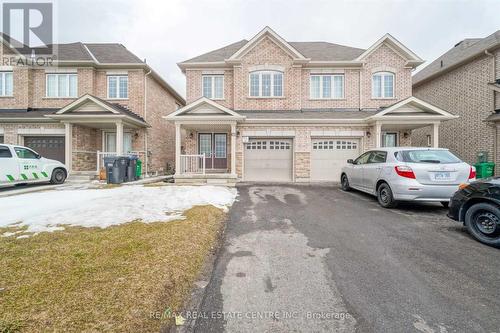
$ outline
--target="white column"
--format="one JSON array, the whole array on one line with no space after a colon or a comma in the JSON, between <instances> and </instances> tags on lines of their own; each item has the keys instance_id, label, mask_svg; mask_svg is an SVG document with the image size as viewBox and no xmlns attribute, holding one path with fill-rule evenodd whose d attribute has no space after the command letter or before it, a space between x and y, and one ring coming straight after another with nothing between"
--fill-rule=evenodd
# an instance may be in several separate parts
<instances>
[{"instance_id":1,"label":"white column","mask_svg":"<svg viewBox=\"0 0 500 333\"><path fill-rule=\"evenodd\" d=\"M232 123L231 126L231 174L236 175L236 138L237 134L236 127L236 123Z\"/></svg>"},{"instance_id":2,"label":"white column","mask_svg":"<svg viewBox=\"0 0 500 333\"><path fill-rule=\"evenodd\" d=\"M116 151L117 155L122 155L123 153L123 142L124 144L123 137L123 124L120 120L120 122L116 122Z\"/></svg>"},{"instance_id":3,"label":"white column","mask_svg":"<svg viewBox=\"0 0 500 333\"><path fill-rule=\"evenodd\" d=\"M381 123L377 122L376 121L375 128L375 148L380 148L382 143L381 141L382 139L382 134L381 127L382 127Z\"/></svg>"},{"instance_id":4,"label":"white column","mask_svg":"<svg viewBox=\"0 0 500 333\"><path fill-rule=\"evenodd\" d=\"M432 128L432 147L437 148L439 147L439 123L433 123Z\"/></svg>"},{"instance_id":5,"label":"white column","mask_svg":"<svg viewBox=\"0 0 500 333\"><path fill-rule=\"evenodd\" d=\"M181 124L179 123L175 123L175 172L176 174L180 174L180 165L181 145Z\"/></svg>"},{"instance_id":6,"label":"white column","mask_svg":"<svg viewBox=\"0 0 500 333\"><path fill-rule=\"evenodd\" d=\"M69 173L71 173L72 169L72 135L73 125L70 123L64 123L65 127L65 164L67 168Z\"/></svg>"}]
</instances>

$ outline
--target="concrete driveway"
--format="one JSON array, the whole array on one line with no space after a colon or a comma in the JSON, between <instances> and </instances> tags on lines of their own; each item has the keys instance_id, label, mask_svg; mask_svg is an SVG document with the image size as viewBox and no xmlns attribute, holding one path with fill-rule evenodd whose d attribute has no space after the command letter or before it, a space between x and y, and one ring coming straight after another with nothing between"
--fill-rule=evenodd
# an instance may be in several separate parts
<instances>
[{"instance_id":1,"label":"concrete driveway","mask_svg":"<svg viewBox=\"0 0 500 333\"><path fill-rule=\"evenodd\" d=\"M194 327L197 332L397 332L500 332L500 251L483 245L472 239L460 224L445 218L446 210L438 205L408 205L392 210L380 208L374 198L357 192L344 193L338 187L298 186L268 186L253 185L239 187L240 197L231 210L223 248L218 258L211 280L206 289L199 317Z\"/></svg>"}]
</instances>

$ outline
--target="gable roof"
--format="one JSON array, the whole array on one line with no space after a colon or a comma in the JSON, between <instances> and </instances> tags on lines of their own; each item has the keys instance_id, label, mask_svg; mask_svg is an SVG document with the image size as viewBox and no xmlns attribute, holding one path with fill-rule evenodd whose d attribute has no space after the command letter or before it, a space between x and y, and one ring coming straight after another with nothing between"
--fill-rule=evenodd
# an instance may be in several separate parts
<instances>
[{"instance_id":1,"label":"gable roof","mask_svg":"<svg viewBox=\"0 0 500 333\"><path fill-rule=\"evenodd\" d=\"M368 118L374 120L378 120L383 118L387 118L388 114L392 117L396 117L419 116L431 113L436 115L436 117L442 118L447 120L450 119L458 118L458 116L452 114L438 107L413 96L412 96L405 99L383 109L379 112ZM409 108L409 110L404 110L405 107ZM418 110L418 112L412 111L414 110Z\"/></svg>"},{"instance_id":2,"label":"gable roof","mask_svg":"<svg viewBox=\"0 0 500 333\"><path fill-rule=\"evenodd\" d=\"M420 65L424 61L419 57L412 51L404 45L391 35L387 33L378 40L369 48L355 59L356 60L360 61L364 59L381 46L381 45L386 44L392 48L399 54L407 59L410 65Z\"/></svg>"},{"instance_id":3,"label":"gable roof","mask_svg":"<svg viewBox=\"0 0 500 333\"><path fill-rule=\"evenodd\" d=\"M413 76L413 85L417 85L427 80L438 76L460 65L469 61L482 54L486 51L500 46L500 30L499 30L488 36L483 38L473 38L465 39L458 43L452 48L425 67Z\"/></svg>"},{"instance_id":4,"label":"gable roof","mask_svg":"<svg viewBox=\"0 0 500 333\"><path fill-rule=\"evenodd\" d=\"M220 111L220 114L215 115L212 113L201 113L194 117L200 118L203 117L211 117L215 116L219 118L222 117L226 117L237 120L241 120L245 118L245 117L230 109L212 100L205 97L202 97L191 103L164 117L169 120L173 120L178 118L182 118L194 116L188 112L194 110L203 105L207 105L216 110Z\"/></svg>"}]
</instances>

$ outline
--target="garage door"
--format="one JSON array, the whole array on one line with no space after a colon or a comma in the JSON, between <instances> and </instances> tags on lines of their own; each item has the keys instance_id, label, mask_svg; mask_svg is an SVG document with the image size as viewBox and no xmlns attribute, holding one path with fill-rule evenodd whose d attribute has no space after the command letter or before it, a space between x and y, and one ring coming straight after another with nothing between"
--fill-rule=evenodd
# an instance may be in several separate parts
<instances>
[{"instance_id":1,"label":"garage door","mask_svg":"<svg viewBox=\"0 0 500 333\"><path fill-rule=\"evenodd\" d=\"M24 136L24 145L34 150L44 157L46 158L58 160L64 163L65 161L65 136Z\"/></svg>"},{"instance_id":2,"label":"garage door","mask_svg":"<svg viewBox=\"0 0 500 333\"><path fill-rule=\"evenodd\" d=\"M340 181L341 168L347 164L346 161L349 159L354 159L359 156L359 139L312 139L311 166L311 181Z\"/></svg>"},{"instance_id":3,"label":"garage door","mask_svg":"<svg viewBox=\"0 0 500 333\"><path fill-rule=\"evenodd\" d=\"M244 164L244 177L246 181L292 181L292 176L293 163L292 160L293 152L291 139L252 139L245 145Z\"/></svg>"}]
</instances>

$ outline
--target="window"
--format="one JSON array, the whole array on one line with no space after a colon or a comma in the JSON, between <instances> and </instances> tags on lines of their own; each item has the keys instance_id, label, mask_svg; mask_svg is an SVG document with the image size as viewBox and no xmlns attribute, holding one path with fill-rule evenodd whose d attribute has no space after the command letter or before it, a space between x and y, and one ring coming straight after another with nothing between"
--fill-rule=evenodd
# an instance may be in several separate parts
<instances>
[{"instance_id":1,"label":"window","mask_svg":"<svg viewBox=\"0 0 500 333\"><path fill-rule=\"evenodd\" d=\"M397 147L398 143L398 133L394 132L386 132L382 134L382 147Z\"/></svg>"},{"instance_id":2,"label":"window","mask_svg":"<svg viewBox=\"0 0 500 333\"><path fill-rule=\"evenodd\" d=\"M335 150L333 149L342 150L356 150L357 148L357 143L356 141L334 140L327 140L323 141L317 141L313 142L313 150Z\"/></svg>"},{"instance_id":3,"label":"window","mask_svg":"<svg viewBox=\"0 0 500 333\"><path fill-rule=\"evenodd\" d=\"M0 96L13 96L13 73L11 72L0 72Z\"/></svg>"},{"instance_id":4,"label":"window","mask_svg":"<svg viewBox=\"0 0 500 333\"><path fill-rule=\"evenodd\" d=\"M116 133L114 132L105 132L104 139L104 143L105 151L108 152L115 152L117 151L116 146ZM132 133L126 132L124 133L123 134L123 151L124 153L128 153L132 151Z\"/></svg>"},{"instance_id":5,"label":"window","mask_svg":"<svg viewBox=\"0 0 500 333\"><path fill-rule=\"evenodd\" d=\"M442 164L461 163L461 160L453 154L447 150L435 150L427 149L425 150L404 150L397 153L396 157L399 161L411 163L431 163Z\"/></svg>"},{"instance_id":6,"label":"window","mask_svg":"<svg viewBox=\"0 0 500 333\"><path fill-rule=\"evenodd\" d=\"M344 98L344 75L310 75L310 99L340 99Z\"/></svg>"},{"instance_id":7,"label":"window","mask_svg":"<svg viewBox=\"0 0 500 333\"><path fill-rule=\"evenodd\" d=\"M31 150L24 148L15 147L14 149L18 157L18 158L25 159L37 159L39 155L34 152Z\"/></svg>"},{"instance_id":8,"label":"window","mask_svg":"<svg viewBox=\"0 0 500 333\"><path fill-rule=\"evenodd\" d=\"M267 145L267 141L252 141L247 144L246 147L247 150L266 150Z\"/></svg>"},{"instance_id":9,"label":"window","mask_svg":"<svg viewBox=\"0 0 500 333\"><path fill-rule=\"evenodd\" d=\"M371 152L367 152L363 154L354 161L354 164L357 165L364 164L368 163L368 160L371 154Z\"/></svg>"},{"instance_id":10,"label":"window","mask_svg":"<svg viewBox=\"0 0 500 333\"><path fill-rule=\"evenodd\" d=\"M226 134L214 134L215 148L215 158L225 158L227 157L226 153L226 149L227 145L226 143L227 139Z\"/></svg>"},{"instance_id":11,"label":"window","mask_svg":"<svg viewBox=\"0 0 500 333\"><path fill-rule=\"evenodd\" d=\"M128 75L113 75L107 77L108 83L108 99L128 99Z\"/></svg>"},{"instance_id":12,"label":"window","mask_svg":"<svg viewBox=\"0 0 500 333\"><path fill-rule=\"evenodd\" d=\"M269 149L272 150L290 150L291 147L290 142L284 141L269 141Z\"/></svg>"},{"instance_id":13,"label":"window","mask_svg":"<svg viewBox=\"0 0 500 333\"><path fill-rule=\"evenodd\" d=\"M2 135L0 135L0 143L4 143L4 136Z\"/></svg>"},{"instance_id":14,"label":"window","mask_svg":"<svg viewBox=\"0 0 500 333\"><path fill-rule=\"evenodd\" d=\"M0 158L11 158L12 156L11 152L9 148L5 146L0 146Z\"/></svg>"},{"instance_id":15,"label":"window","mask_svg":"<svg viewBox=\"0 0 500 333\"><path fill-rule=\"evenodd\" d=\"M224 75L202 75L203 92L203 96L210 99L224 99Z\"/></svg>"},{"instance_id":16,"label":"window","mask_svg":"<svg viewBox=\"0 0 500 333\"><path fill-rule=\"evenodd\" d=\"M368 163L385 163L386 161L387 156L387 152L381 151L375 151L373 152L372 152L368 161Z\"/></svg>"},{"instance_id":17,"label":"window","mask_svg":"<svg viewBox=\"0 0 500 333\"><path fill-rule=\"evenodd\" d=\"M372 98L394 98L394 74L387 72L378 72L373 75L372 80Z\"/></svg>"},{"instance_id":18,"label":"window","mask_svg":"<svg viewBox=\"0 0 500 333\"><path fill-rule=\"evenodd\" d=\"M250 73L249 82L249 93L251 97L283 97L283 73L276 71L259 71Z\"/></svg>"},{"instance_id":19,"label":"window","mask_svg":"<svg viewBox=\"0 0 500 333\"><path fill-rule=\"evenodd\" d=\"M77 74L46 74L46 97L57 98L70 98L77 97L77 88L78 84L77 79Z\"/></svg>"}]
</instances>

